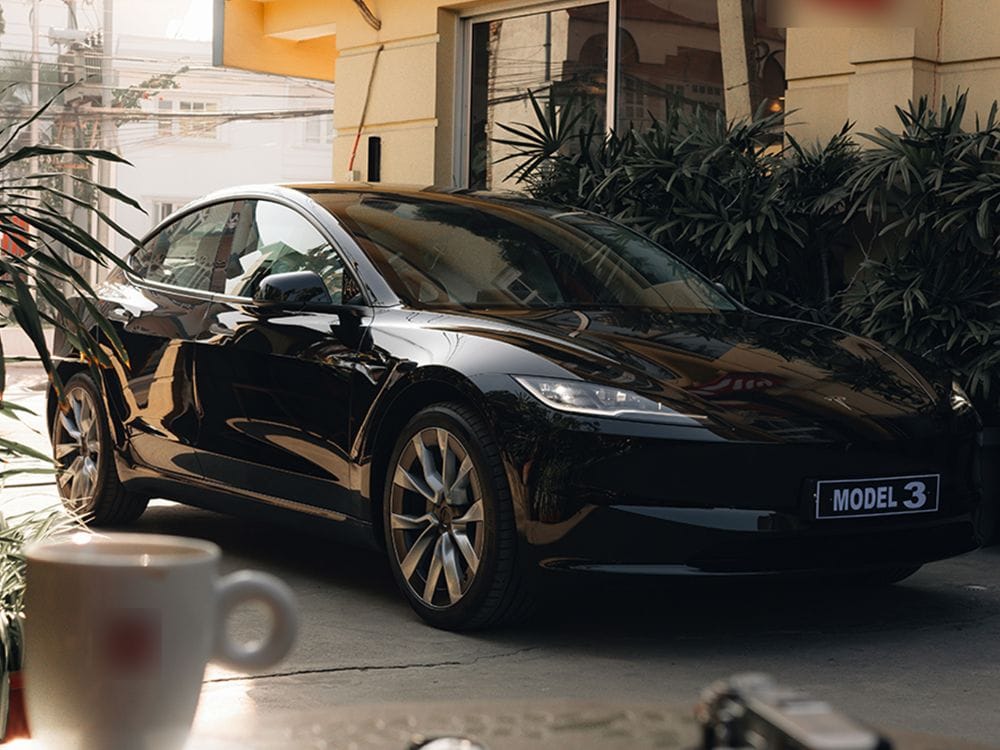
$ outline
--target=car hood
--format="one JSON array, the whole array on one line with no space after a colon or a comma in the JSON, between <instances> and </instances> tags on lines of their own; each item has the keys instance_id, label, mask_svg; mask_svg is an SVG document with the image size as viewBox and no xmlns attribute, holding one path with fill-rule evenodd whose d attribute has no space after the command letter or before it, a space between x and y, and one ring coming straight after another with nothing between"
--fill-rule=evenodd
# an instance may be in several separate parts
<instances>
[{"instance_id":1,"label":"car hood","mask_svg":"<svg viewBox=\"0 0 1000 750\"><path fill-rule=\"evenodd\" d=\"M938 434L950 415L942 383L935 383L872 341L828 327L742 311L722 314L669 314L650 310L561 309L540 311L491 311L463 317L462 331L503 340L529 350L581 378L619 386L656 399L684 413L698 413L729 438L767 441L844 441L913 438Z\"/></svg>"}]
</instances>

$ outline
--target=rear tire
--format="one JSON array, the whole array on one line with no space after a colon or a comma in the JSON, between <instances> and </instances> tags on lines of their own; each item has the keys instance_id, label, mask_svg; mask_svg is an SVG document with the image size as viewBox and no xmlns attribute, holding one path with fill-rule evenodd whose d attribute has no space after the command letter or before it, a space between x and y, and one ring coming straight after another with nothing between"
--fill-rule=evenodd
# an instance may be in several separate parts
<instances>
[{"instance_id":1,"label":"rear tire","mask_svg":"<svg viewBox=\"0 0 1000 750\"><path fill-rule=\"evenodd\" d=\"M432 626L452 630L467 630L504 625L523 618L532 610L531 583L518 567L517 554L518 539L510 492L499 450L485 421L476 411L462 404L450 403L425 407L404 427L389 459L382 510L386 543L392 572L401 591L419 616Z\"/></svg>"},{"instance_id":2,"label":"rear tire","mask_svg":"<svg viewBox=\"0 0 1000 750\"><path fill-rule=\"evenodd\" d=\"M138 519L148 505L148 498L127 491L120 482L115 463L114 445L111 439L107 415L100 390L88 374L78 373L70 378L65 385L64 401L57 407L51 431L55 461L57 465L57 485L64 507L90 524L96 526L112 526L128 524Z\"/></svg>"}]
</instances>

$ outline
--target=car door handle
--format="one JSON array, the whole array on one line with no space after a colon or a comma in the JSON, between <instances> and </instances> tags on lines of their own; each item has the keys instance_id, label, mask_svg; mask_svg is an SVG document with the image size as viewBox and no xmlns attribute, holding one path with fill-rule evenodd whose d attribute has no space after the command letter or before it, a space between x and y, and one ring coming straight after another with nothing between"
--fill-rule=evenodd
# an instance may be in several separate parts
<instances>
[{"instance_id":1,"label":"car door handle","mask_svg":"<svg viewBox=\"0 0 1000 750\"><path fill-rule=\"evenodd\" d=\"M234 334L234 330L218 323L213 323L208 326L208 331L210 334L228 337L232 337Z\"/></svg>"},{"instance_id":2,"label":"car door handle","mask_svg":"<svg viewBox=\"0 0 1000 750\"><path fill-rule=\"evenodd\" d=\"M107 314L107 318L112 321L126 324L131 322L134 318L134 314L122 307L118 307L113 309Z\"/></svg>"}]
</instances>

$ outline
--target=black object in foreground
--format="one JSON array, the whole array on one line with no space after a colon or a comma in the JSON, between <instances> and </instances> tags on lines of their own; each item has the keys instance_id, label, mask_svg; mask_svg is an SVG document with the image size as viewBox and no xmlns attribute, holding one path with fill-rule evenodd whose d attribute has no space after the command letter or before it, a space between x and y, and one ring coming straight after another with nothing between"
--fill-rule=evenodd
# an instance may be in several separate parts
<instances>
[{"instance_id":1,"label":"black object in foreground","mask_svg":"<svg viewBox=\"0 0 1000 750\"><path fill-rule=\"evenodd\" d=\"M891 750L891 744L879 735L835 710L827 703L796 690L778 684L767 675L747 672L715 683L704 690L697 711L697 717L703 728L703 750L732 750L746 748L762 750Z\"/></svg>"}]
</instances>

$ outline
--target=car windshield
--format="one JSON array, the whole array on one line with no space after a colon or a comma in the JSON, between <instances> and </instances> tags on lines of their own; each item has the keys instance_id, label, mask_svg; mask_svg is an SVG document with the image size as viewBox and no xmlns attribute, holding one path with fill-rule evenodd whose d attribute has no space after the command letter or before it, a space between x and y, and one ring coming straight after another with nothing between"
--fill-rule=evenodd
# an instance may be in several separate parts
<instances>
[{"instance_id":1,"label":"car windshield","mask_svg":"<svg viewBox=\"0 0 1000 750\"><path fill-rule=\"evenodd\" d=\"M638 307L680 312L702 313L736 309L734 303L663 248L627 228L591 214L508 202L489 202L456 197L441 199L369 193L330 193L312 196L336 216L371 258L402 300L411 305L429 308L539 308Z\"/></svg>"}]
</instances>

